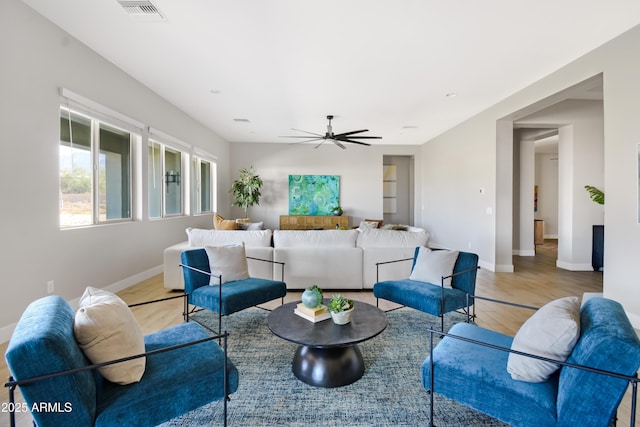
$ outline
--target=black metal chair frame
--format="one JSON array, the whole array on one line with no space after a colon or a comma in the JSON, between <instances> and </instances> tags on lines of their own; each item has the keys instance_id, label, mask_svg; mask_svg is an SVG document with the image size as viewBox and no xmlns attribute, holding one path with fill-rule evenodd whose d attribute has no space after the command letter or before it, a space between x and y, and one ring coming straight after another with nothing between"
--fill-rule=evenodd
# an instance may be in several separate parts
<instances>
[{"instance_id":1,"label":"black metal chair frame","mask_svg":"<svg viewBox=\"0 0 640 427\"><path fill-rule=\"evenodd\" d=\"M444 332L444 299L445 301L444 292L445 287L444 284L445 280L453 278L460 275L479 270L481 266L476 266L476 267L460 271L447 276L441 276L441 281L440 286L441 290L440 307L440 311L442 314L438 316L441 320L441 331ZM455 310L455 312L466 315L467 320L465 321L468 323L472 322L476 317L475 304L472 303L473 296L465 291L466 299L466 307L462 309L462 312ZM380 265L382 265L400 262L412 261L415 259L413 258L407 258L376 263L376 283L379 282ZM403 305L399 307L387 310L387 312L393 311L407 306ZM377 307L379 298L376 298L376 305Z\"/></svg>"},{"instance_id":2,"label":"black metal chair frame","mask_svg":"<svg viewBox=\"0 0 640 427\"><path fill-rule=\"evenodd\" d=\"M229 400L227 362L227 339L229 334L225 331L224 333L193 341L150 351L127 357L114 360L58 372L16 381L13 376L9 376L8 380L3 387L8 388L9 396L9 406L10 426L15 427L15 411L16 407L15 398L15 391L17 387L48 379L80 372L88 370L95 370L105 366L111 365L174 350L218 339L222 339L221 347L223 348L224 356L223 378L224 386L223 410L224 418L224 426L227 427L227 403ZM134 307L159 302L180 298L184 298L186 302L186 294L128 305L128 307Z\"/></svg>"},{"instance_id":3,"label":"black metal chair frame","mask_svg":"<svg viewBox=\"0 0 640 427\"><path fill-rule=\"evenodd\" d=\"M433 427L434 409L434 364L433 360L434 340L435 333L442 338L446 336L452 338L478 345L523 356L557 364L559 365L588 371L593 373L605 375L625 380L630 384L632 389L630 421L630 427L635 427L636 413L636 408L638 376L628 376L608 371L556 360L491 344L465 337L446 333L432 329L428 329L430 340L430 379L430 389L428 393L430 396L430 417L429 426ZM537 310L539 308L505 301L473 295L473 298L531 310Z\"/></svg>"},{"instance_id":4,"label":"black metal chair frame","mask_svg":"<svg viewBox=\"0 0 640 427\"><path fill-rule=\"evenodd\" d=\"M222 275L218 275L181 263L179 266L208 276L218 278L219 290L218 327L218 331L217 332L206 325L190 317L190 314L203 310L204 308L197 309L195 305L192 310L189 310L188 293L185 292L183 295L185 299L183 315L186 323L192 320L212 332L220 335L222 327ZM285 263L277 261L269 260L247 256L246 258L249 259L275 264L279 264L281 267L281 281L284 282L284 275ZM256 305L257 308L267 311L272 311L270 310ZM281 305L284 304L284 296L281 299Z\"/></svg>"}]
</instances>

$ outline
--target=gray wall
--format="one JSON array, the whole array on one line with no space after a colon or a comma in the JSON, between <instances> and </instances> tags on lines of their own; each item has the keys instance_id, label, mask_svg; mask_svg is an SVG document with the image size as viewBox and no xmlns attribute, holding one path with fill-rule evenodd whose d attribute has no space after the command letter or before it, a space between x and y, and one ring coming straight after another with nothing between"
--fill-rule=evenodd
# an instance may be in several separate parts
<instances>
[{"instance_id":1,"label":"gray wall","mask_svg":"<svg viewBox=\"0 0 640 427\"><path fill-rule=\"evenodd\" d=\"M425 144L422 151L423 200L437 199L440 204L425 204L422 223L435 233L434 239L447 247L464 248L471 244L491 269L508 272L511 267L512 233L511 219L513 186L510 180L513 175L513 121L516 113L574 85L602 73L604 85L604 184L606 195L604 218L606 233L605 246L604 295L622 303L636 327L640 327L640 286L636 284L639 273L637 260L640 256L640 227L638 223L638 174L637 145L640 141L640 87L637 83L637 77L640 73L640 56L636 54L640 38L640 26L635 28L555 72ZM581 181L573 183L576 189L586 184L599 185L593 177L582 174ZM486 194L478 195L478 186L486 186ZM577 197L587 197L583 189L573 193Z\"/></svg>"},{"instance_id":2,"label":"gray wall","mask_svg":"<svg viewBox=\"0 0 640 427\"><path fill-rule=\"evenodd\" d=\"M118 289L162 271L162 250L171 244L186 240L185 228L189 226L210 226L211 215L148 221L141 212L137 221L105 226L60 230L58 224L58 164L60 87L64 87L89 99L200 148L218 157L221 187L228 188L228 144L129 76L17 0L3 0L0 5L0 55L3 59L0 69L0 125L3 154L0 158L0 192L2 196L0 230L4 250L0 262L0 281L5 297L0 300L0 342L8 339L14 325L28 303L47 294L46 283L53 279L56 292L68 300L77 299L88 285ZM146 207L146 194L140 190L135 196ZM228 195L223 189L221 205L228 205Z\"/></svg>"}]
</instances>

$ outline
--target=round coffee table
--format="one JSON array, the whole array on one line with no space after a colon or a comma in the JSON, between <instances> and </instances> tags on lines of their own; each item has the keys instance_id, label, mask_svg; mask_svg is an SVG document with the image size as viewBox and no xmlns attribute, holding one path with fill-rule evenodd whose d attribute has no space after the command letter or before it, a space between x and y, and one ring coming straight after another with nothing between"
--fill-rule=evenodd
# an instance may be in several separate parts
<instances>
[{"instance_id":1,"label":"round coffee table","mask_svg":"<svg viewBox=\"0 0 640 427\"><path fill-rule=\"evenodd\" d=\"M314 323L295 314L294 310L300 301L285 304L272 311L268 317L268 327L274 335L299 345L293 357L292 370L297 378L309 385L328 388L348 385L358 380L364 373L364 362L357 344L377 336L387 327L386 313L372 305L357 300L351 322L345 325L337 325L330 319Z\"/></svg>"}]
</instances>

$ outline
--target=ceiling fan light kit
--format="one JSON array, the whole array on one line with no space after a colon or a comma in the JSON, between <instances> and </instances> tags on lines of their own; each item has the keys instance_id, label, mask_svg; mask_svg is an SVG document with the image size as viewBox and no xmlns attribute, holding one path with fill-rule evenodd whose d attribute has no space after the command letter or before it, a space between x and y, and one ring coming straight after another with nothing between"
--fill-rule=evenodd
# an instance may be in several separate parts
<instances>
[{"instance_id":1,"label":"ceiling fan light kit","mask_svg":"<svg viewBox=\"0 0 640 427\"><path fill-rule=\"evenodd\" d=\"M317 148L327 140L331 141L339 147L343 149L347 149L343 142L368 146L372 145L366 142L359 141L359 139L383 139L379 136L363 136L355 135L364 132L368 132L368 129L358 130L335 134L332 127L331 122L335 116L331 115L327 115L328 123L326 132L324 135L312 132L296 129L292 129L292 130L309 134L305 136L282 136L286 138L304 138L304 141L298 141L298 143L322 141L313 148Z\"/></svg>"}]
</instances>

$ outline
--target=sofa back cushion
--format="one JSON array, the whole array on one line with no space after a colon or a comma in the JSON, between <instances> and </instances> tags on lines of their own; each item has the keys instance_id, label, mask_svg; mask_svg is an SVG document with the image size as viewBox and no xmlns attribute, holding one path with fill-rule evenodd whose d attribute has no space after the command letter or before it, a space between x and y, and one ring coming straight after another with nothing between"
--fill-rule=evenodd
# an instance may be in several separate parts
<instances>
[{"instance_id":1,"label":"sofa back cushion","mask_svg":"<svg viewBox=\"0 0 640 427\"><path fill-rule=\"evenodd\" d=\"M573 363L630 376L634 376L640 366L640 342L621 305L617 302L603 298L592 298L585 302L581 310L581 330L580 337L567 361ZM557 404L558 426L595 425L609 425L615 415L618 406L629 384L624 380L573 368L562 367L560 372Z\"/></svg>"},{"instance_id":2,"label":"sofa back cushion","mask_svg":"<svg viewBox=\"0 0 640 427\"><path fill-rule=\"evenodd\" d=\"M22 380L38 376L88 366L87 360L77 344L73 333L74 313L68 303L58 296L48 296L32 302L24 312L13 333L5 355L8 366L15 380ZM19 389L30 409L34 405L48 402L60 405L61 411L32 411L34 419L37 425L69 425L80 426L93 425L96 408L96 388L93 371L87 370L32 383ZM64 411L71 408L69 412Z\"/></svg>"},{"instance_id":3,"label":"sofa back cushion","mask_svg":"<svg viewBox=\"0 0 640 427\"><path fill-rule=\"evenodd\" d=\"M357 246L362 248L373 247L408 247L427 246L429 235L425 230L415 231L404 231L380 229L367 229L360 230L357 239Z\"/></svg>"},{"instance_id":4,"label":"sofa back cushion","mask_svg":"<svg viewBox=\"0 0 640 427\"><path fill-rule=\"evenodd\" d=\"M274 248L296 247L301 248L305 247L316 248L320 247L327 248L356 248L356 241L359 232L356 230L274 230Z\"/></svg>"},{"instance_id":5,"label":"sofa back cushion","mask_svg":"<svg viewBox=\"0 0 640 427\"><path fill-rule=\"evenodd\" d=\"M237 245L244 242L246 247L271 247L272 231L270 230L215 230L188 228L186 230L190 247L199 248L209 246L214 246Z\"/></svg>"}]
</instances>

